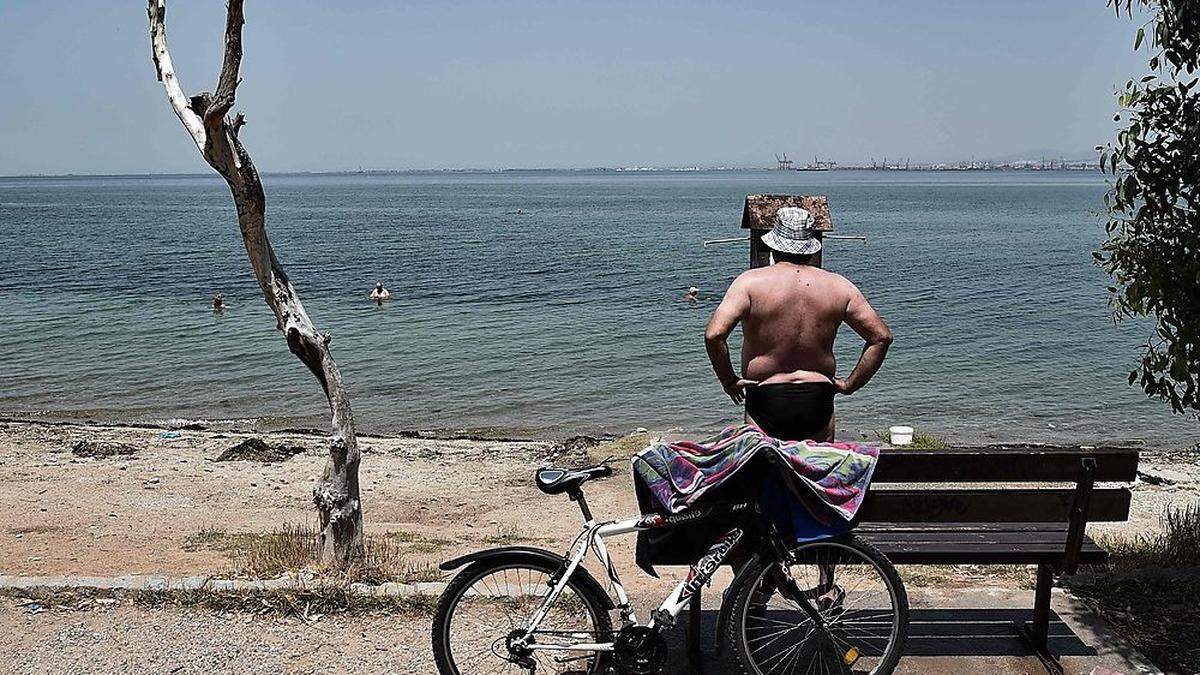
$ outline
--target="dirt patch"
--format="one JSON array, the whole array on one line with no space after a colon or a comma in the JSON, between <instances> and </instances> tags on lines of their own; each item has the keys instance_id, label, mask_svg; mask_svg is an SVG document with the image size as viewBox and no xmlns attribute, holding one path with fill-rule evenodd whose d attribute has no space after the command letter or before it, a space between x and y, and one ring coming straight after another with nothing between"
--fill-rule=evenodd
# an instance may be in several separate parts
<instances>
[{"instance_id":1,"label":"dirt patch","mask_svg":"<svg viewBox=\"0 0 1200 675\"><path fill-rule=\"evenodd\" d=\"M30 525L11 527L6 530L8 534L16 535L37 534L47 534L62 531L61 527L43 524Z\"/></svg>"}]
</instances>

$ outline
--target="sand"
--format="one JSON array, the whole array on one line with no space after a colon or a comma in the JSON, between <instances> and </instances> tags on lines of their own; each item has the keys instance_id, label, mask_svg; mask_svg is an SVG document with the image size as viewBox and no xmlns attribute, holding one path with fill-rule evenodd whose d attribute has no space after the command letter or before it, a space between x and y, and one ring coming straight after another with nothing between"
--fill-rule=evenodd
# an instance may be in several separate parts
<instances>
[{"instance_id":1,"label":"sand","mask_svg":"<svg viewBox=\"0 0 1200 675\"><path fill-rule=\"evenodd\" d=\"M131 427L0 421L0 573L10 575L220 574L231 570L227 552L193 544L200 532L262 533L297 524L314 523L310 491L324 464L323 438L307 433L258 434L269 443L304 447L305 451L282 462L214 461L220 454L254 434ZM581 522L576 506L565 498L544 496L532 484L533 471L540 466L581 464L610 453L627 456L657 436L644 432L594 448L537 441L363 437L362 486L367 533L401 533L413 561L438 562L457 554L501 543L524 543L562 550L570 543ZM1139 532L1154 528L1167 504L1183 505L1200 499L1200 459L1190 453L1145 453L1141 466L1146 478L1135 484L1132 517L1128 523L1098 526L1097 530ZM627 462L619 461L615 477L588 485L588 499L599 518L617 518L637 512ZM76 440L132 446L134 454L95 458L75 456L69 448ZM616 556L632 571L632 537L614 542Z\"/></svg>"}]
</instances>

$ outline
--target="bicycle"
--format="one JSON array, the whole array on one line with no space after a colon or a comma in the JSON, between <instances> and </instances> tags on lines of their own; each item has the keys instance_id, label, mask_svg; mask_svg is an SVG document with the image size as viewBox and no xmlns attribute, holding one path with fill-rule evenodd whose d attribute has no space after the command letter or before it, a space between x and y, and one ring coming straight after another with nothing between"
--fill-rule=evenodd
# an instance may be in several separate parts
<instances>
[{"instance_id":1,"label":"bicycle","mask_svg":"<svg viewBox=\"0 0 1200 675\"><path fill-rule=\"evenodd\" d=\"M462 568L440 596L433 623L432 640L437 668L442 675L473 675L477 673L537 672L640 675L659 672L668 659L668 646L661 631L674 625L682 610L737 546L750 547L752 554L736 573L716 622L725 647L732 647L739 672L750 674L850 672L890 673L902 655L908 627L908 602L904 586L893 565L875 548L851 534L790 546L751 501L690 509L673 515L649 514L616 521L596 521L581 490L586 481L612 476L612 469L604 464L581 469L540 468L534 479L539 490L550 495L565 494L579 505L585 524L566 557L542 549L514 546L478 551L441 564L444 572ZM639 622L604 543L604 538L718 518L737 523L716 539L644 624ZM591 550L607 574L616 602L582 563ZM622 625L614 629L610 612L617 611Z\"/></svg>"}]
</instances>

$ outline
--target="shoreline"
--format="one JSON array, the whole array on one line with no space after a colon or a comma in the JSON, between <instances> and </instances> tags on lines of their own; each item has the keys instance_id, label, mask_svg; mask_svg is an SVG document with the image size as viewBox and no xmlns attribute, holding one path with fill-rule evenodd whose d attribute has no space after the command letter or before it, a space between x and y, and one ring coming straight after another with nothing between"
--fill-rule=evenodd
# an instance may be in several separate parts
<instances>
[{"instance_id":1,"label":"shoreline","mask_svg":"<svg viewBox=\"0 0 1200 675\"><path fill-rule=\"evenodd\" d=\"M634 426L619 431L609 426L568 425L527 427L494 425L490 426L405 427L384 431L358 431L358 438L376 440L402 438L412 439L528 443L553 443L581 437L610 442L634 434L647 432L672 439L697 440L721 431L719 427L703 430L682 427ZM217 434L327 436L329 430L314 426L272 425L263 418L208 419L183 417L151 420L75 416L47 411L28 413L0 410L0 424L12 423L67 427L122 428L167 431L197 431ZM1112 438L1083 437L1036 440L1033 435L1017 436L1007 439L992 436L947 434L941 430L915 425L919 432L930 435L952 447L969 447L976 448L1025 446L1064 447L1129 447L1157 453L1200 451L1200 440L1159 442L1140 437ZM887 444L884 428L867 430L839 428L837 441L862 443L870 445Z\"/></svg>"},{"instance_id":2,"label":"shoreline","mask_svg":"<svg viewBox=\"0 0 1200 675\"><path fill-rule=\"evenodd\" d=\"M196 431L220 434L328 436L329 430L314 426L275 426L263 421L270 418L235 418L229 419L187 418L183 417L151 420L75 416L47 411L36 413L23 413L16 411L0 411L0 424L23 424L67 427L122 428L167 431ZM496 426L416 427L403 427L382 432L357 430L356 435L364 439L381 439L404 438L411 439L549 443L577 437L586 437L604 441L611 441L635 433L645 427L631 427L623 432L605 428L598 429L584 425L540 428L494 425ZM702 436L713 432L684 430L681 426L659 431L663 434Z\"/></svg>"}]
</instances>

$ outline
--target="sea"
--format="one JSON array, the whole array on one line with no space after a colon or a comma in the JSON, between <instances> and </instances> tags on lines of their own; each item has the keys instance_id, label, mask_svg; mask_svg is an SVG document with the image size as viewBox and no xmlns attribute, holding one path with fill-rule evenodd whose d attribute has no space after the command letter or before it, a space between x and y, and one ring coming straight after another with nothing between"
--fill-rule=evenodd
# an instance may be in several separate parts
<instances>
[{"instance_id":1,"label":"sea","mask_svg":"<svg viewBox=\"0 0 1200 675\"><path fill-rule=\"evenodd\" d=\"M1106 276L1090 259L1105 237L1101 215L1104 177L1090 172L513 171L267 175L268 229L275 248L317 326L330 335L361 432L450 431L523 438L626 433L641 427L697 437L739 420L742 411L723 395L705 356L702 329L730 282L748 266L747 242L703 245L704 240L739 237L744 198L754 193L827 194L836 234L865 236L867 240L828 240L824 265L857 283L897 336L882 370L864 390L837 402L837 435L847 440L877 440L890 425L905 424L955 443L1038 442L1091 444L1128 441L1176 448L1200 442L1200 425L1126 384L1151 331L1147 322L1114 323L1106 301ZM228 190L214 175L0 178L0 417L270 429L327 426L327 408L319 386L288 350L248 268ZM853 368L862 342L848 329L838 339L839 373ZM367 298L377 280L391 289L391 301L379 307ZM209 299L223 292L229 309L214 315ZM695 304L682 297L693 284L701 290Z\"/></svg>"}]
</instances>

